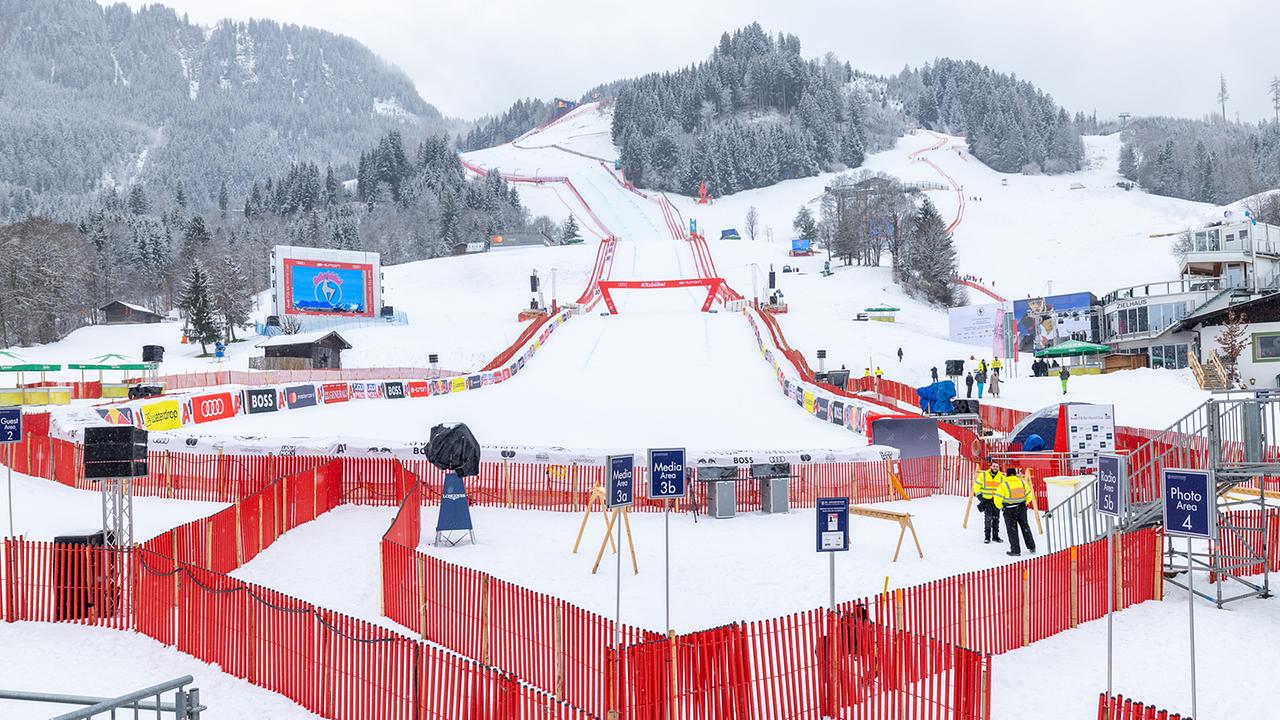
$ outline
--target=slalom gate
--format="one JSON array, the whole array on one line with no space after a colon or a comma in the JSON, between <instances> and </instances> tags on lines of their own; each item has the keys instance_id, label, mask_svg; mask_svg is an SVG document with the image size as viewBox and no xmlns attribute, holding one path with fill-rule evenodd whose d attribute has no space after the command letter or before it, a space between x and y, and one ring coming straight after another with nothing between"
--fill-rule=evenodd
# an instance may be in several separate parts
<instances>
[{"instance_id":1,"label":"slalom gate","mask_svg":"<svg viewBox=\"0 0 1280 720\"><path fill-rule=\"evenodd\" d=\"M1182 720L1182 715L1137 702L1119 695L1108 697L1106 693L1101 693L1099 699L1097 720ZM1189 715L1186 720L1192 720Z\"/></svg>"},{"instance_id":2,"label":"slalom gate","mask_svg":"<svg viewBox=\"0 0 1280 720\"><path fill-rule=\"evenodd\" d=\"M138 484L137 494L198 497L235 503L213 516L180 526L127 551L73 547L19 540L4 543L3 616L6 621L72 622L137 631L291 699L327 718L384 717L589 718L617 710L621 718L663 718L668 706L691 718L766 718L814 715L866 718L989 718L990 655L1020 647L1105 614L1105 541L878 595L838 607L669 636L638 628L624 627L622 648L610 648L611 620L554 597L420 553L420 507L438 499L443 477L420 461L407 464L388 458L189 456L158 453L170 466ZM425 642L225 575L249 561L285 533L344 503L400 507L381 543L382 595L385 615ZM567 510L580 508L604 471L594 466L526 467L488 462L472 492L480 504ZM809 506L818 495L847 493L865 502L899 497L890 480L890 460L820 468L797 480L792 502ZM1122 607L1161 596L1162 546L1158 530L1127 533L1118 547L1117 595ZM83 483L45 448L65 442L35 433L15 455L15 467L31 454L48 460L21 470L76 486ZM936 488L917 488L913 495L968 494L968 479L959 473ZM641 498L638 509L659 507Z\"/></svg>"}]
</instances>

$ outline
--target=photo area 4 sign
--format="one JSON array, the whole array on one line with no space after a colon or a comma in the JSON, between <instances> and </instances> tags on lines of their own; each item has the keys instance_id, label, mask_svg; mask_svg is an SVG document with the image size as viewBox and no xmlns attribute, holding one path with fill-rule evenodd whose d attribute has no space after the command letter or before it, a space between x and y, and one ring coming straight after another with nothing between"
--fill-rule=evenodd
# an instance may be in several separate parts
<instances>
[{"instance_id":1,"label":"photo area 4 sign","mask_svg":"<svg viewBox=\"0 0 1280 720\"><path fill-rule=\"evenodd\" d=\"M607 485L608 503L609 508L629 507L633 505L634 499L634 455L629 455L608 456L608 481Z\"/></svg>"},{"instance_id":2,"label":"photo area 4 sign","mask_svg":"<svg viewBox=\"0 0 1280 720\"><path fill-rule=\"evenodd\" d=\"M1119 456L1103 454L1098 457L1097 478L1095 482L1095 507L1098 513L1118 519L1124 512L1126 495L1125 488L1125 459Z\"/></svg>"},{"instance_id":3,"label":"photo area 4 sign","mask_svg":"<svg viewBox=\"0 0 1280 720\"><path fill-rule=\"evenodd\" d=\"M831 497L827 498L818 498L816 504L816 551L821 552L830 552L847 551L849 547L849 499L845 497Z\"/></svg>"},{"instance_id":4,"label":"photo area 4 sign","mask_svg":"<svg viewBox=\"0 0 1280 720\"><path fill-rule=\"evenodd\" d=\"M1212 539L1216 536L1216 491L1210 472L1205 470L1165 468L1162 477L1162 489L1164 508L1164 525L1166 534L1193 538Z\"/></svg>"},{"instance_id":5,"label":"photo area 4 sign","mask_svg":"<svg viewBox=\"0 0 1280 720\"><path fill-rule=\"evenodd\" d=\"M21 408L13 407L0 408L0 444L22 442L22 413Z\"/></svg>"},{"instance_id":6,"label":"photo area 4 sign","mask_svg":"<svg viewBox=\"0 0 1280 720\"><path fill-rule=\"evenodd\" d=\"M650 449L649 454L649 498L654 499L670 499L684 497L686 490L686 452L684 448Z\"/></svg>"}]
</instances>

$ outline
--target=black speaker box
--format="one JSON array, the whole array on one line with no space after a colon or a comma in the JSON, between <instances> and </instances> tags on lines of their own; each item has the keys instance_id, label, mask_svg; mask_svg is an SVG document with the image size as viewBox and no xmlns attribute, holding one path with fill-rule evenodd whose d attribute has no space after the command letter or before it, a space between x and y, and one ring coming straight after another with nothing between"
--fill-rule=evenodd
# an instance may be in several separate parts
<instances>
[{"instance_id":1,"label":"black speaker box","mask_svg":"<svg viewBox=\"0 0 1280 720\"><path fill-rule=\"evenodd\" d=\"M945 376L960 376L964 374L963 366L965 362L962 360L945 360Z\"/></svg>"},{"instance_id":2,"label":"black speaker box","mask_svg":"<svg viewBox=\"0 0 1280 720\"><path fill-rule=\"evenodd\" d=\"M163 362L163 358L165 350L164 346L154 345L144 345L142 348L142 356L143 362Z\"/></svg>"},{"instance_id":3,"label":"black speaker box","mask_svg":"<svg viewBox=\"0 0 1280 720\"><path fill-rule=\"evenodd\" d=\"M754 479L766 479L790 477L790 463L756 463L751 465L751 477Z\"/></svg>"},{"instance_id":4,"label":"black speaker box","mask_svg":"<svg viewBox=\"0 0 1280 720\"><path fill-rule=\"evenodd\" d=\"M145 460L139 461L113 461L86 463L84 477L87 479L96 480L114 478L129 478L146 477L148 473L148 464Z\"/></svg>"},{"instance_id":5,"label":"black speaker box","mask_svg":"<svg viewBox=\"0 0 1280 720\"><path fill-rule=\"evenodd\" d=\"M721 466L709 465L697 467L697 479L702 482L737 479L738 475L738 470L736 466Z\"/></svg>"}]
</instances>

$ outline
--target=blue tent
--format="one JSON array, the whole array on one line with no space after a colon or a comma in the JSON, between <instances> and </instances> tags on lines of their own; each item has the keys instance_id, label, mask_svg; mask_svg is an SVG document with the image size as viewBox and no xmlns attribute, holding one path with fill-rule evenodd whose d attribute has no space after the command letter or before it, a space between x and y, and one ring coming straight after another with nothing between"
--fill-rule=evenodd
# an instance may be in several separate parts
<instances>
[{"instance_id":1,"label":"blue tent","mask_svg":"<svg viewBox=\"0 0 1280 720\"><path fill-rule=\"evenodd\" d=\"M952 380L944 380L916 389L922 411L926 413L941 414L949 414L953 412L953 406L951 401L956 395L956 389Z\"/></svg>"},{"instance_id":2,"label":"blue tent","mask_svg":"<svg viewBox=\"0 0 1280 720\"><path fill-rule=\"evenodd\" d=\"M722 230L720 239L723 240L729 239L736 240L740 240L741 237L736 228L730 228L728 229Z\"/></svg>"}]
</instances>

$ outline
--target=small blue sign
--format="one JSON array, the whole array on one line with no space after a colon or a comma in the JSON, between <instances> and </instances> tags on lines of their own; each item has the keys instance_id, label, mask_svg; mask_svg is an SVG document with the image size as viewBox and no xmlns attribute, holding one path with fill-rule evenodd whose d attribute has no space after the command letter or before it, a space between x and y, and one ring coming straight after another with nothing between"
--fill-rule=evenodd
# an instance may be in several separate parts
<instances>
[{"instance_id":1,"label":"small blue sign","mask_svg":"<svg viewBox=\"0 0 1280 720\"><path fill-rule=\"evenodd\" d=\"M608 500L607 504L608 508L628 507L632 506L634 501L634 455L627 455L609 456L607 465L609 474L607 488Z\"/></svg>"},{"instance_id":2,"label":"small blue sign","mask_svg":"<svg viewBox=\"0 0 1280 720\"><path fill-rule=\"evenodd\" d=\"M0 409L0 444L7 443L16 443L22 441L22 412L20 407L9 407Z\"/></svg>"},{"instance_id":3,"label":"small blue sign","mask_svg":"<svg viewBox=\"0 0 1280 720\"><path fill-rule=\"evenodd\" d=\"M821 552L830 552L847 551L849 547L849 499L845 497L817 498L816 505L816 551Z\"/></svg>"},{"instance_id":4,"label":"small blue sign","mask_svg":"<svg viewBox=\"0 0 1280 720\"><path fill-rule=\"evenodd\" d=\"M667 449L650 449L649 454L649 498L654 499L684 498L686 491L686 478L687 474L685 461L686 453L684 448L669 448Z\"/></svg>"},{"instance_id":5,"label":"small blue sign","mask_svg":"<svg viewBox=\"0 0 1280 720\"><path fill-rule=\"evenodd\" d=\"M689 230L690 234L697 234L697 221L693 218L689 218Z\"/></svg>"},{"instance_id":6,"label":"small blue sign","mask_svg":"<svg viewBox=\"0 0 1280 720\"><path fill-rule=\"evenodd\" d=\"M1165 535L1211 539L1216 535L1216 495L1209 471L1203 470L1168 468L1163 470L1162 485L1164 508Z\"/></svg>"},{"instance_id":7,"label":"small blue sign","mask_svg":"<svg viewBox=\"0 0 1280 720\"><path fill-rule=\"evenodd\" d=\"M1095 507L1098 513L1118 519L1124 512L1123 472L1124 464L1124 458L1116 455L1101 454L1098 459L1097 479L1094 484L1095 490Z\"/></svg>"},{"instance_id":8,"label":"small blue sign","mask_svg":"<svg viewBox=\"0 0 1280 720\"><path fill-rule=\"evenodd\" d=\"M468 530L473 530L472 520L469 511L469 504L464 484L461 478L457 474L451 472L445 473L436 529L437 533L449 531Z\"/></svg>"}]
</instances>

